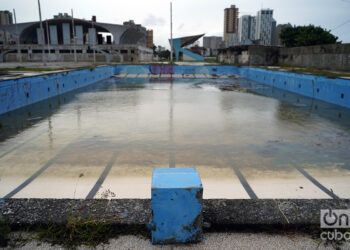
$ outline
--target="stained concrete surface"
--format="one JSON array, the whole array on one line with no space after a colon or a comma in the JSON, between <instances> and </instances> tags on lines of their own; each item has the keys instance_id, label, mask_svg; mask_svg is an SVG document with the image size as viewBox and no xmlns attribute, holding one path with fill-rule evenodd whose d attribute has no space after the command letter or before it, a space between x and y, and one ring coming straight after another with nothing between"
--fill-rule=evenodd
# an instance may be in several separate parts
<instances>
[{"instance_id":1,"label":"stained concrete surface","mask_svg":"<svg viewBox=\"0 0 350 250\"><path fill-rule=\"evenodd\" d=\"M115 225L127 225L146 226L151 220L151 201L147 199L83 199L79 200L75 199L9 199L7 200L0 200L0 221L5 221L11 226L19 226L34 225L52 223L60 225L64 225L70 216L78 216L84 219L93 218L100 221L107 221ZM265 199L260 199L256 200L250 199L203 199L203 214L204 226L209 229L214 229L221 226L242 226L240 225L255 227L263 226L276 227L285 226L301 228L311 226L319 227L320 221L320 209L350 209L350 200L322 199L296 199L292 200L284 199L279 200Z\"/></svg>"}]
</instances>

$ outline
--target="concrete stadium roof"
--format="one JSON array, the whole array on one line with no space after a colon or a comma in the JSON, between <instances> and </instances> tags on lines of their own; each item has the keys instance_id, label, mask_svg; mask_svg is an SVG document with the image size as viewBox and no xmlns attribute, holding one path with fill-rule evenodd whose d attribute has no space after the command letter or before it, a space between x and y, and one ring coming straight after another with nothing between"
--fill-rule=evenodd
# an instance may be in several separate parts
<instances>
[{"instance_id":1,"label":"concrete stadium roof","mask_svg":"<svg viewBox=\"0 0 350 250\"><path fill-rule=\"evenodd\" d=\"M189 36L185 37L173 38L173 40L180 40L181 42L180 48L181 46L181 48L191 44L198 40L199 39L206 34L201 34L199 35ZM170 42L170 39L169 40Z\"/></svg>"},{"instance_id":2,"label":"concrete stadium roof","mask_svg":"<svg viewBox=\"0 0 350 250\"><path fill-rule=\"evenodd\" d=\"M125 24L123 25L107 23L94 22L94 26L97 32L104 32L111 33L113 37L114 44L146 44L146 29L140 25ZM40 21L35 22L19 23L17 25L18 32L20 35L20 39L21 43L37 43L36 32L36 28L40 28ZM58 18L56 19L49 19L43 21L44 26L44 30L46 30L46 22L48 22L48 25L57 25L58 29L63 23L72 23L72 18ZM87 33L87 29L92 27L92 22L88 20L74 18L74 25L82 25L85 33ZM12 24L13 25L4 25L0 26L0 30L10 33L12 37L17 38L16 25Z\"/></svg>"}]
</instances>

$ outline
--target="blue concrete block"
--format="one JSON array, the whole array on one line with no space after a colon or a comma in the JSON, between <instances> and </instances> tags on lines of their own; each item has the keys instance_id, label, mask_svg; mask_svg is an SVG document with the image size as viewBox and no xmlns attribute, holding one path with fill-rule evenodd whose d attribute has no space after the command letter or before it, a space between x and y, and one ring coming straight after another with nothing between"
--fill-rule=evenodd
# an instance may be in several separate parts
<instances>
[{"instance_id":1,"label":"blue concrete block","mask_svg":"<svg viewBox=\"0 0 350 250\"><path fill-rule=\"evenodd\" d=\"M152 228L152 244L165 244L182 243L199 242L202 237L202 210L203 206L202 203L203 189L200 177L197 171L192 168L157 168L153 170L152 183L152 200L151 200L153 215L153 219L151 224Z\"/></svg>"}]
</instances>

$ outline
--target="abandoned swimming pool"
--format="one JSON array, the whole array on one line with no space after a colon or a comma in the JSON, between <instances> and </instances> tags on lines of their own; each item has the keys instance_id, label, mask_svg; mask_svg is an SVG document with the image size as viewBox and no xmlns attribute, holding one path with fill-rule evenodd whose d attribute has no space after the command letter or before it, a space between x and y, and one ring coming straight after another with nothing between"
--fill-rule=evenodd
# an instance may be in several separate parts
<instances>
[{"instance_id":1,"label":"abandoned swimming pool","mask_svg":"<svg viewBox=\"0 0 350 250\"><path fill-rule=\"evenodd\" d=\"M350 198L350 157L348 153L350 142L350 110L344 108L241 78L208 79L162 78L135 77L111 78L1 115L0 146L0 197L11 198L150 198L152 170L157 167L195 167L201 176L204 188L204 198L256 199L261 198Z\"/></svg>"}]
</instances>

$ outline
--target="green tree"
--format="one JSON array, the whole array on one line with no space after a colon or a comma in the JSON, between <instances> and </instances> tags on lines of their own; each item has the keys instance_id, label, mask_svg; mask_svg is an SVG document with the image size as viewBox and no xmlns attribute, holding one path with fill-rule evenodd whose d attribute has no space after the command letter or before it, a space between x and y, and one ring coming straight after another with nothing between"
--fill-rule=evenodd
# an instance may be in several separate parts
<instances>
[{"instance_id":1,"label":"green tree","mask_svg":"<svg viewBox=\"0 0 350 250\"><path fill-rule=\"evenodd\" d=\"M281 41L286 47L291 47L308 46L324 44L333 44L337 43L338 37L337 37L330 33L331 32L320 27L315 27L313 24L308 26L301 26L287 27L282 30L280 35Z\"/></svg>"},{"instance_id":2,"label":"green tree","mask_svg":"<svg viewBox=\"0 0 350 250\"><path fill-rule=\"evenodd\" d=\"M172 53L168 50L164 50L166 51L161 51L159 54L160 59L170 60L170 53Z\"/></svg>"}]
</instances>

